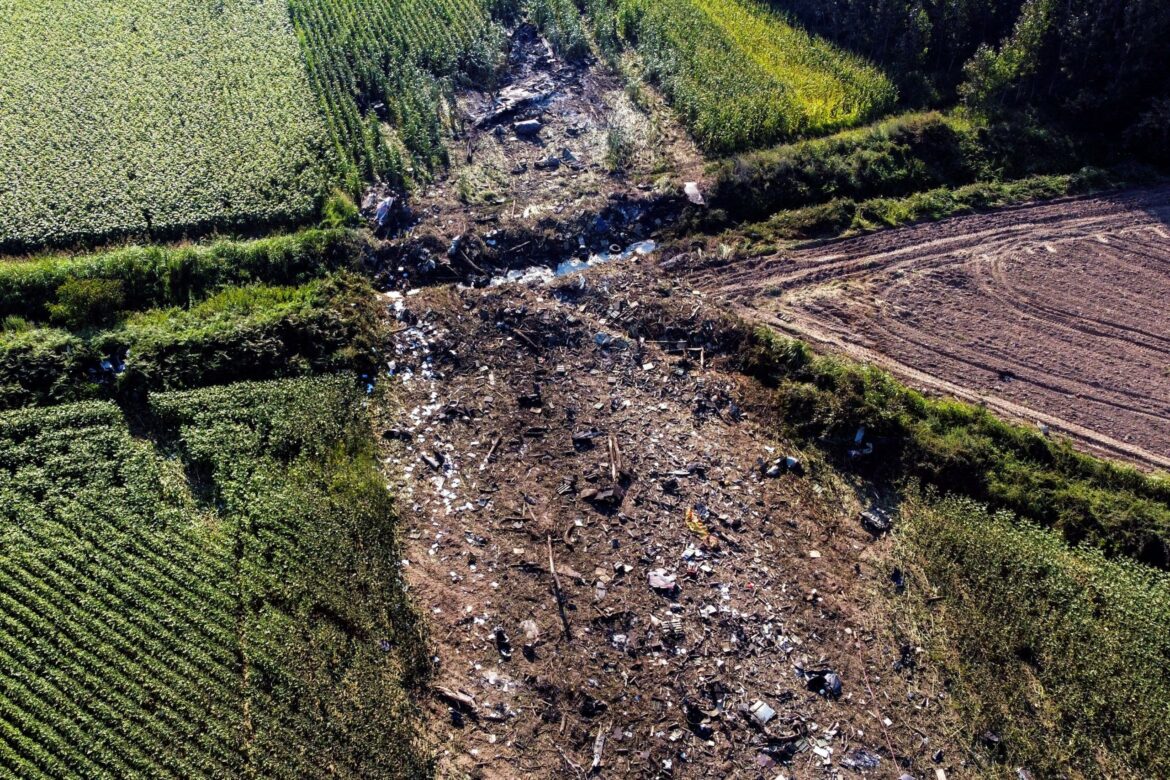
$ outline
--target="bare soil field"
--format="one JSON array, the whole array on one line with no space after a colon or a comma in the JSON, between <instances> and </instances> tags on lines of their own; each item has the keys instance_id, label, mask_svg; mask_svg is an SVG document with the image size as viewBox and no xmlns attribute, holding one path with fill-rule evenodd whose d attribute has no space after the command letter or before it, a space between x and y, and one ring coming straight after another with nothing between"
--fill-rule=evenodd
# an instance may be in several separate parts
<instances>
[{"instance_id":1,"label":"bare soil field","mask_svg":"<svg viewBox=\"0 0 1170 780\"><path fill-rule=\"evenodd\" d=\"M1105 454L1165 469L1170 462L1170 186L1105 196L1053 202L885 232L699 272L697 283L733 301L745 314L812 342L888 368L913 384L985 404L1002 414L1064 433Z\"/></svg>"}]
</instances>

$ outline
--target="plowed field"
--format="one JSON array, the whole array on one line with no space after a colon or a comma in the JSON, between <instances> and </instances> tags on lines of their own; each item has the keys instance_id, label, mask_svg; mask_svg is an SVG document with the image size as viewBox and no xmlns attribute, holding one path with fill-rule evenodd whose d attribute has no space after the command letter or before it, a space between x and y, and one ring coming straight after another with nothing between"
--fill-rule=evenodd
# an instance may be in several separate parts
<instances>
[{"instance_id":1,"label":"plowed field","mask_svg":"<svg viewBox=\"0 0 1170 780\"><path fill-rule=\"evenodd\" d=\"M1127 193L1029 206L871 235L704 272L703 285L734 301L747 314L808 340L884 366L918 386L984 403L1001 413L1070 435L1097 451L1165 468L1170 460L1170 186Z\"/></svg>"}]
</instances>

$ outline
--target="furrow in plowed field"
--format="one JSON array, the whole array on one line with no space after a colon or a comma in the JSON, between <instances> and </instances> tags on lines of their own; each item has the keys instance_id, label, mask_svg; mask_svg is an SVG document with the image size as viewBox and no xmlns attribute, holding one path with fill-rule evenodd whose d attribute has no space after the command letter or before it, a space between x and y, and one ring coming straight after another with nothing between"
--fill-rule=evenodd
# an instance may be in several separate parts
<instances>
[{"instance_id":1,"label":"furrow in plowed field","mask_svg":"<svg viewBox=\"0 0 1170 780\"><path fill-rule=\"evenodd\" d=\"M1008 416L1044 424L1109 454L1162 467L1170 466L1170 200L1170 186L1024 207L876 234L702 272L698 281L734 302L745 314L812 341L884 366L919 386L982 402Z\"/></svg>"}]
</instances>

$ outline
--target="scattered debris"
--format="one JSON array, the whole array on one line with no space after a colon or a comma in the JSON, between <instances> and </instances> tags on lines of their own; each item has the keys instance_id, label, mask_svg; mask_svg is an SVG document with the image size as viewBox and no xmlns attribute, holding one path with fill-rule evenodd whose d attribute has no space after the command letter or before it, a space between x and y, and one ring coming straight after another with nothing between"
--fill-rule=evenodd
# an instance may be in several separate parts
<instances>
[{"instance_id":1,"label":"scattered debris","mask_svg":"<svg viewBox=\"0 0 1170 780\"><path fill-rule=\"evenodd\" d=\"M857 770L874 769L880 766L880 756L862 747L851 752L841 760L841 765L846 768Z\"/></svg>"},{"instance_id":2,"label":"scattered debris","mask_svg":"<svg viewBox=\"0 0 1170 780\"><path fill-rule=\"evenodd\" d=\"M656 569L648 572L648 582L650 587L654 590L665 595L673 595L677 592L678 588L675 575L669 573L662 569Z\"/></svg>"},{"instance_id":3,"label":"scattered debris","mask_svg":"<svg viewBox=\"0 0 1170 780\"><path fill-rule=\"evenodd\" d=\"M597 267L546 287L428 288L414 296L388 297L396 405L377 407L380 455L403 512L405 573L420 610L428 613L444 686L463 703L436 692L433 726L459 746L444 759L469 774L480 761L556 763L546 774L655 775L668 762L673 777L731 776L731 767L774 769L804 758L812 765L865 766L872 710L929 730L938 705L906 697L922 674L870 676L875 693L843 692L842 676L863 679L849 648L871 641L861 610L873 580L851 574L867 534L857 522L840 522L863 507L842 506L829 466L815 481L791 477L802 458L754 411L763 398L722 366L736 346L724 344L705 300L662 283L657 266L632 264L619 272ZM931 765L916 733L888 729L899 756L918 755L917 775ZM761 479L759 456L781 467L781 479ZM882 766L892 766L893 749L882 748Z\"/></svg>"},{"instance_id":4,"label":"scattered debris","mask_svg":"<svg viewBox=\"0 0 1170 780\"><path fill-rule=\"evenodd\" d=\"M883 509L875 507L860 512L860 518L862 525L866 531L876 538L888 532L892 528L892 523L888 513Z\"/></svg>"},{"instance_id":5,"label":"scattered debris","mask_svg":"<svg viewBox=\"0 0 1170 780\"><path fill-rule=\"evenodd\" d=\"M766 726L776 715L775 710L761 700L757 700L750 706L749 711L752 718L760 727Z\"/></svg>"},{"instance_id":6,"label":"scattered debris","mask_svg":"<svg viewBox=\"0 0 1170 780\"><path fill-rule=\"evenodd\" d=\"M531 119L513 123L513 130L519 136L523 136L530 137L538 135L543 126L539 120Z\"/></svg>"},{"instance_id":7,"label":"scattered debris","mask_svg":"<svg viewBox=\"0 0 1170 780\"><path fill-rule=\"evenodd\" d=\"M838 699L842 693L842 683L840 677L834 672L830 670L821 670L819 671L802 671L806 681L806 688L810 691L817 693L830 699Z\"/></svg>"}]
</instances>

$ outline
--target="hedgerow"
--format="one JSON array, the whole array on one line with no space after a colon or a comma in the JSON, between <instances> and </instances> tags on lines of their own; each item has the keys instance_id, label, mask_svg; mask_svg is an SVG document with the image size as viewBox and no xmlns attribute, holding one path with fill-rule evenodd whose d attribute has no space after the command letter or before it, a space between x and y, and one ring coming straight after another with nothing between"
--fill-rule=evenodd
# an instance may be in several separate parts
<instances>
[{"instance_id":1,"label":"hedgerow","mask_svg":"<svg viewBox=\"0 0 1170 780\"><path fill-rule=\"evenodd\" d=\"M137 311L158 307L187 306L226 286L251 284L298 285L356 263L362 252L361 242L356 235L342 230L310 230L251 241L220 240L211 244L174 247L154 245L72 256L46 256L30 260L0 263L0 317L17 316L39 322L49 319L52 306L61 304L60 289L72 280L102 280L120 283L124 299L118 310ZM75 323L73 329L100 323Z\"/></svg>"},{"instance_id":2,"label":"hedgerow","mask_svg":"<svg viewBox=\"0 0 1170 780\"><path fill-rule=\"evenodd\" d=\"M782 423L798 436L821 445L842 466L878 480L916 478L943 491L972 497L1061 532L1068 542L1096 548L1113 557L1126 556L1163 569L1170 568L1170 478L1146 475L1133 468L1078 453L1066 442L1001 421L985 409L956 401L930 399L902 385L884 371L838 358L815 356L802 344L760 328L745 351L745 368L775 388L776 409ZM849 459L846 455L860 426L881 453L873 458Z\"/></svg>"},{"instance_id":3,"label":"hedgerow","mask_svg":"<svg viewBox=\"0 0 1170 780\"><path fill-rule=\"evenodd\" d=\"M950 693L957 701L972 749L987 762L987 776L1015 777L1020 766L1036 777L1072 776L1089 778L1160 777L1170 776L1170 676L1165 671L1170 652L1170 581L1165 574L1123 559L1107 561L1098 550L1069 548L1057 535L965 499L934 500L918 497L903 508L898 557L907 574L912 608L909 621L945 672Z\"/></svg>"},{"instance_id":4,"label":"hedgerow","mask_svg":"<svg viewBox=\"0 0 1170 780\"><path fill-rule=\"evenodd\" d=\"M344 369L371 370L376 359L378 315L372 289L360 276L340 275L299 287L253 286L227 289L191 308L158 309L132 315L114 329L74 334L57 328L32 328L0 333L0 408L102 397L135 399L148 390L180 389L245 379L284 377Z\"/></svg>"},{"instance_id":5,"label":"hedgerow","mask_svg":"<svg viewBox=\"0 0 1170 780\"><path fill-rule=\"evenodd\" d=\"M774 251L774 242L850 236L918 222L940 220L948 217L1118 187L1145 180L1142 172L1109 170L1088 167L1073 174L1038 175L1016 180L981 182L955 187L945 186L914 193L904 197L887 197L858 201L847 198L836 199L827 203L776 213L763 222L740 227L739 231L754 241L761 251Z\"/></svg>"},{"instance_id":6,"label":"hedgerow","mask_svg":"<svg viewBox=\"0 0 1170 780\"><path fill-rule=\"evenodd\" d=\"M313 213L326 180L320 151L324 137L283 0L183 0L163 6L143 0L64 0L52 4L17 0L6 4L0 38L0 163L6 174L0 193L0 251L14 252L37 246L103 242L126 235L174 236L210 229L300 222Z\"/></svg>"},{"instance_id":7,"label":"hedgerow","mask_svg":"<svg viewBox=\"0 0 1170 780\"><path fill-rule=\"evenodd\" d=\"M373 464L369 434L353 378L339 377L236 385L155 397L144 423L162 436L162 446L132 436L120 409L96 402L0 413L0 728L5 768L22 776L178 776L196 778L253 776L423 778L432 769L417 740L406 690L428 674L425 648L396 571L393 507Z\"/></svg>"},{"instance_id":8,"label":"hedgerow","mask_svg":"<svg viewBox=\"0 0 1170 780\"><path fill-rule=\"evenodd\" d=\"M877 198L899 198L930 189L1023 178L1036 174L1070 173L1085 164L1067 136L1023 120L988 125L972 121L962 115L931 112L898 116L857 130L849 130L825 137L739 155L714 166L709 198L710 204L738 220L756 220L781 210L803 208L836 200L862 201Z\"/></svg>"},{"instance_id":9,"label":"hedgerow","mask_svg":"<svg viewBox=\"0 0 1170 780\"><path fill-rule=\"evenodd\" d=\"M767 7L748 0L613 0L607 9L590 3L596 26L607 28L611 10L615 32L636 47L651 77L658 82L700 145L708 152L724 154L766 145L801 135L822 133L857 124L891 107L896 97L892 84L872 66L791 25Z\"/></svg>"}]
</instances>

